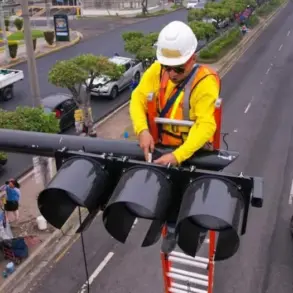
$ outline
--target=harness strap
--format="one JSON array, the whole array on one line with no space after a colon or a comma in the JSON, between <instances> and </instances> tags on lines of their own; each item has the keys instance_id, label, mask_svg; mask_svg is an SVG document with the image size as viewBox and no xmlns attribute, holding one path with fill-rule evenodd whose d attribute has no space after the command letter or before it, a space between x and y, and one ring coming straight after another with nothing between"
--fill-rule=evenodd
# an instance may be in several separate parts
<instances>
[{"instance_id":1,"label":"harness strap","mask_svg":"<svg viewBox=\"0 0 293 293\"><path fill-rule=\"evenodd\" d=\"M186 120L190 120L189 114L190 104L190 97L191 93L193 90L193 83L197 73L197 68L198 70L200 66L199 65L195 65L197 66L195 71L193 73L191 77L188 81L186 85L184 90L183 107L183 119Z\"/></svg>"},{"instance_id":2,"label":"harness strap","mask_svg":"<svg viewBox=\"0 0 293 293\"><path fill-rule=\"evenodd\" d=\"M192 85L192 77L194 77L196 73L199 66L200 65L195 65L194 67L187 77L183 82L178 88L176 92L169 98L166 104L162 110L161 111L159 117L165 117L165 116L169 111L174 104L181 92L190 81Z\"/></svg>"}]
</instances>

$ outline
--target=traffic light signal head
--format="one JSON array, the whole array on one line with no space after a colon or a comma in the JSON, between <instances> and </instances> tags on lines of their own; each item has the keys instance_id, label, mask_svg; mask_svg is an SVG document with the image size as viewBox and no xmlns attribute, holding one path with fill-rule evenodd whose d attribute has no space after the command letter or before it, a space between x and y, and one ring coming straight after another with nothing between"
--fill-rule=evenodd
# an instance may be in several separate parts
<instances>
[{"instance_id":1,"label":"traffic light signal head","mask_svg":"<svg viewBox=\"0 0 293 293\"><path fill-rule=\"evenodd\" d=\"M100 163L92 158L79 156L78 155L67 159L67 160L62 163L56 175L45 189L39 194L38 201L38 206L41 213L51 225L59 229L61 228L70 216L77 206L87 208L90 212L97 209L106 190L109 175Z\"/></svg>"},{"instance_id":2,"label":"traffic light signal head","mask_svg":"<svg viewBox=\"0 0 293 293\"><path fill-rule=\"evenodd\" d=\"M148 246L152 244L157 240L161 230L161 227L167 216L167 210L171 200L171 190L172 186L167 174L161 170L148 165L136 166L135 166L122 170L122 175L114 190L107 206L104 211L103 216L104 225L107 230L114 238L123 243L125 242L134 222L137 217L155 221L151 226L143 243L142 246ZM152 237L149 235L155 235Z\"/></svg>"},{"instance_id":3,"label":"traffic light signal head","mask_svg":"<svg viewBox=\"0 0 293 293\"><path fill-rule=\"evenodd\" d=\"M245 229L245 222L243 226L244 215L248 212L248 208L249 204L248 200L253 187L251 179L247 178L239 181L237 177L221 177L214 175L210 175L206 174L197 178L188 185L183 195L180 212L179 212L176 231L178 236L178 244L183 251L188 255L195 256L199 246L197 246L199 235L210 230L219 232L217 244L219 248L216 255L217 261L231 257L237 250L239 246L239 237ZM198 236L196 233L190 236L190 231L198 231Z\"/></svg>"}]
</instances>

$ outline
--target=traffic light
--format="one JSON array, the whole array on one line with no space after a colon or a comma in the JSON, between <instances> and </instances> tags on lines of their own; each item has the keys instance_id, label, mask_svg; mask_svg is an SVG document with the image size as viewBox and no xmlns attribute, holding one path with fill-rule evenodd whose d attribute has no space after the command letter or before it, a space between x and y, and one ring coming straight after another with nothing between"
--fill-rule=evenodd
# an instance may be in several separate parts
<instances>
[{"instance_id":1,"label":"traffic light","mask_svg":"<svg viewBox=\"0 0 293 293\"><path fill-rule=\"evenodd\" d=\"M241 174L235 175L220 172L237 158L238 154L234 152L217 150L213 151L200 151L192 158L179 167L161 166L151 163L145 162L143 153L135 142L109 140L5 130L0 130L0 150L50 156L54 155L56 160L57 174L43 191L39 194L38 205L41 213L50 224L59 229L63 226L76 207L85 207L90 213L77 232L81 232L87 228L99 210L103 210L103 222L108 233L121 243L125 242L136 218L142 218L150 221L150 228L146 231L142 246L150 246L159 240L163 226L169 223L175 224L175 233L178 246L188 255L195 256L209 230L218 231L215 260L224 260L234 255L240 245L240 236L245 234L250 205L261 208L263 202L262 179ZM158 148L154 153L155 157L171 150Z\"/></svg>"},{"instance_id":2,"label":"traffic light","mask_svg":"<svg viewBox=\"0 0 293 293\"><path fill-rule=\"evenodd\" d=\"M195 256L208 230L218 231L216 260L223 260L232 256L238 249L241 235L245 233L247 217L255 183L261 185L261 181L256 178L228 174L221 172L198 169L194 166L176 167L170 167L160 166L140 160L129 159L128 157L103 154L102 155L69 151L58 151L56 157L58 172L46 189L41 192L38 200L40 211L47 221L57 228L61 228L73 211L78 206L86 207L92 214L104 205L103 216L104 225L109 234L121 243L125 243L136 218L151 220L150 228L146 231L142 246L150 246L159 240L162 228L168 221L175 219L177 242L180 248L188 255ZM212 156L219 158L219 151L213 151L209 156L205 153L208 163L212 160ZM262 201L262 190L258 188L259 195L252 197ZM226 165L230 163L227 159L229 154L226 153Z\"/></svg>"}]
</instances>

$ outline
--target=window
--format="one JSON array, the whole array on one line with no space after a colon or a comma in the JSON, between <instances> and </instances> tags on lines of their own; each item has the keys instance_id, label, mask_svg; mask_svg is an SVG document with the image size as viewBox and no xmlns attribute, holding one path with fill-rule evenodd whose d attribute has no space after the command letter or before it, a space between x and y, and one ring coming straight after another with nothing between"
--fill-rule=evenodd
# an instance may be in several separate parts
<instances>
[{"instance_id":1,"label":"window","mask_svg":"<svg viewBox=\"0 0 293 293\"><path fill-rule=\"evenodd\" d=\"M74 101L69 99L70 100L67 100L62 103L60 109L61 107L61 111L64 110L62 111L67 112L71 110L75 105Z\"/></svg>"},{"instance_id":2,"label":"window","mask_svg":"<svg viewBox=\"0 0 293 293\"><path fill-rule=\"evenodd\" d=\"M126 63L125 66L125 71L128 71L130 69L131 65L130 63Z\"/></svg>"}]
</instances>

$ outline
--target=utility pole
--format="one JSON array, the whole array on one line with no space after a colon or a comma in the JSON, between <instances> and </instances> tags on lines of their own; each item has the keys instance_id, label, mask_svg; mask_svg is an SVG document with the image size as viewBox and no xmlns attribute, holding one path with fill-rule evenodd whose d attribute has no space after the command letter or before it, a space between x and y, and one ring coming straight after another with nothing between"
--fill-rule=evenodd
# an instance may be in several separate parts
<instances>
[{"instance_id":1,"label":"utility pole","mask_svg":"<svg viewBox=\"0 0 293 293\"><path fill-rule=\"evenodd\" d=\"M45 0L46 17L46 19L47 27L49 28L51 27L50 16L50 6L51 8L49 1L47 0Z\"/></svg>"},{"instance_id":2,"label":"utility pole","mask_svg":"<svg viewBox=\"0 0 293 293\"><path fill-rule=\"evenodd\" d=\"M8 64L10 60L10 56L9 52L7 36L6 31L5 23L4 10L3 5L3 1L1 1L0 4L0 28L2 31L2 35L4 44L5 54L5 63Z\"/></svg>"},{"instance_id":3,"label":"utility pole","mask_svg":"<svg viewBox=\"0 0 293 293\"><path fill-rule=\"evenodd\" d=\"M30 25L29 11L28 2L27 0L22 0L20 1L22 12L23 21L24 37L25 41L27 58L29 78L32 98L33 98L33 107L37 107L41 105L41 98L40 91L39 82L36 64L36 60L33 45L32 33ZM33 161L35 166L38 165L38 166L39 174L45 187L50 179L48 175L49 174L48 167L48 159L44 157L35 157Z\"/></svg>"},{"instance_id":4,"label":"utility pole","mask_svg":"<svg viewBox=\"0 0 293 293\"><path fill-rule=\"evenodd\" d=\"M22 12L24 34L26 49L28 67L29 77L31 92L33 100L33 106L35 107L40 105L41 103L41 99L40 92L39 83L36 65L36 61L34 51L33 45L32 34L30 24L29 14L28 1L26 0L20 0Z\"/></svg>"}]
</instances>

